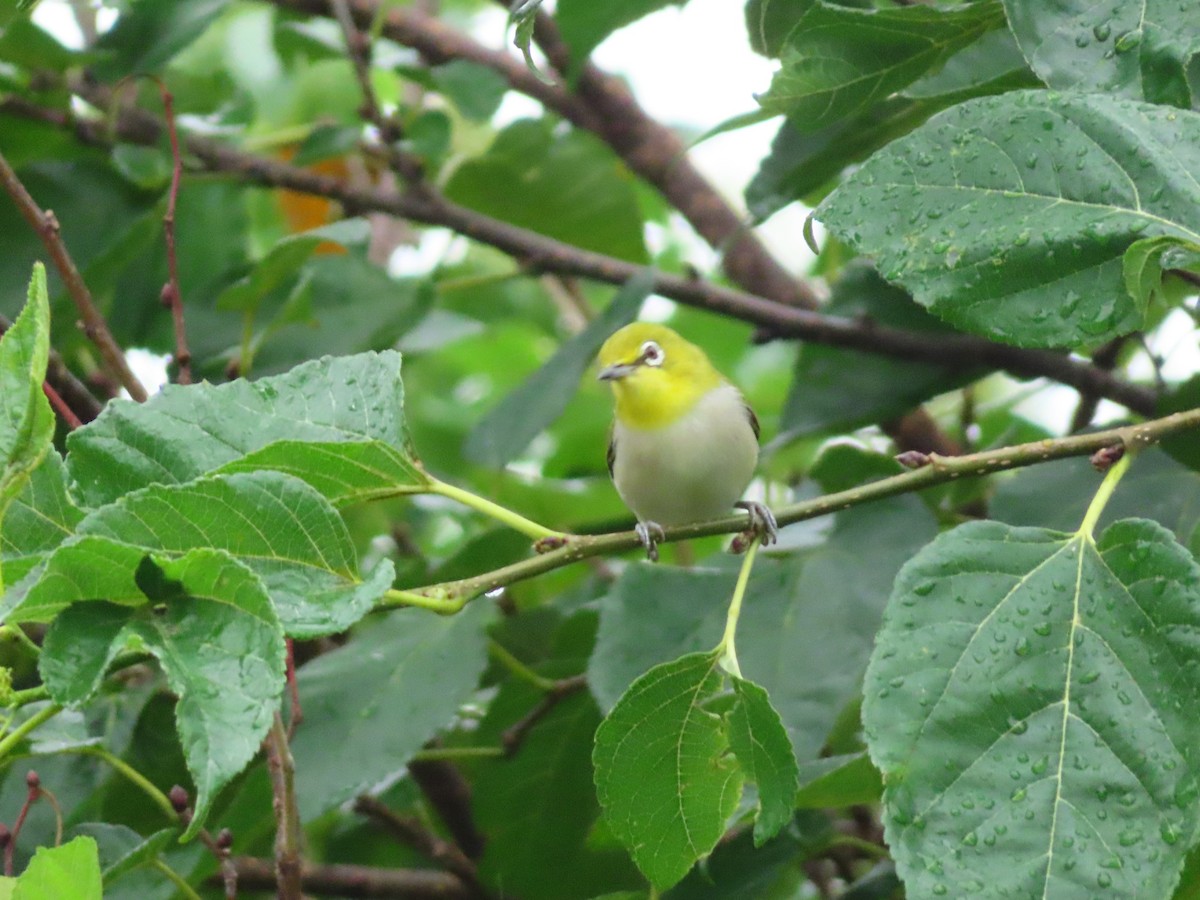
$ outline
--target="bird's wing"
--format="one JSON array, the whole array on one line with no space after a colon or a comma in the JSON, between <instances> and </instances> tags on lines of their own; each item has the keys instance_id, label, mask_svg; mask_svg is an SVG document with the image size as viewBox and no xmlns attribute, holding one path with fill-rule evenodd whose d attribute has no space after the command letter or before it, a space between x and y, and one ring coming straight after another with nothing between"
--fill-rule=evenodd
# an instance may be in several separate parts
<instances>
[{"instance_id":1,"label":"bird's wing","mask_svg":"<svg viewBox=\"0 0 1200 900\"><path fill-rule=\"evenodd\" d=\"M748 404L744 404L744 408L757 442L760 438L760 432L761 430L759 421L753 409ZM611 470L611 456L613 452L610 445L610 472Z\"/></svg>"},{"instance_id":2,"label":"bird's wing","mask_svg":"<svg viewBox=\"0 0 1200 900\"><path fill-rule=\"evenodd\" d=\"M616 440L614 430L610 429L606 458L607 460L607 467L611 478L614 473L614 466L616 454Z\"/></svg>"}]
</instances>

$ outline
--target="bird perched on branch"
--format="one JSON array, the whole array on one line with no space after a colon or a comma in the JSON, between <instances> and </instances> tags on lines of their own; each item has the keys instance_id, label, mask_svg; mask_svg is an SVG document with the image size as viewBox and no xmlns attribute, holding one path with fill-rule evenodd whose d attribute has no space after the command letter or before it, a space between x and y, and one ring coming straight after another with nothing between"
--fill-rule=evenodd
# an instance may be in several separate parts
<instances>
[{"instance_id":1,"label":"bird perched on branch","mask_svg":"<svg viewBox=\"0 0 1200 900\"><path fill-rule=\"evenodd\" d=\"M657 542L665 538L663 527L695 523L719 517L735 506L748 510L751 527L767 545L776 539L777 523L766 505L750 501L737 502L753 476L758 456L759 422L739 391L718 372L702 350L663 325L636 322L618 330L601 346L599 379L611 383L615 401L615 418L608 450L608 467L618 492L638 519L637 532L651 559L657 559Z\"/></svg>"}]
</instances>

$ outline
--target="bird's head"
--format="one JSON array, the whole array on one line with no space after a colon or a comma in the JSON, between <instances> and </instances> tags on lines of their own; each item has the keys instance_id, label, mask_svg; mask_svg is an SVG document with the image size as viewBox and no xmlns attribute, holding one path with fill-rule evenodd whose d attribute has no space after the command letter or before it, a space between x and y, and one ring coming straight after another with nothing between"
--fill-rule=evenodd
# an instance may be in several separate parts
<instances>
[{"instance_id":1,"label":"bird's head","mask_svg":"<svg viewBox=\"0 0 1200 900\"><path fill-rule=\"evenodd\" d=\"M597 378L612 383L618 417L627 423L642 428L651 428L669 424L692 408L701 397L722 383L722 379L703 351L666 326L650 323L633 323L618 330L602 346L598 357L601 368Z\"/></svg>"}]
</instances>

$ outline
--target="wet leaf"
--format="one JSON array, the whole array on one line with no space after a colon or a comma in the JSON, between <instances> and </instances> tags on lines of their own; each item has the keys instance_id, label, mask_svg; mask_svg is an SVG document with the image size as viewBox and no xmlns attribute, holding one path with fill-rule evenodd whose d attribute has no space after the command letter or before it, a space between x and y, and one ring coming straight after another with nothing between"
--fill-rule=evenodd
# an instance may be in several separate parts
<instances>
[{"instance_id":1,"label":"wet leaf","mask_svg":"<svg viewBox=\"0 0 1200 900\"><path fill-rule=\"evenodd\" d=\"M792 818L798 784L797 764L788 735L777 712L773 709L766 691L758 685L741 678L733 677L732 682L738 701L729 714L729 737L730 745L747 779L757 785L759 809L754 826L755 845L759 846L777 834Z\"/></svg>"},{"instance_id":2,"label":"wet leaf","mask_svg":"<svg viewBox=\"0 0 1200 900\"><path fill-rule=\"evenodd\" d=\"M4 581L15 584L46 555L73 534L75 527L84 515L66 493L64 464L57 452L47 452L0 521L0 559L3 565Z\"/></svg>"},{"instance_id":3,"label":"wet leaf","mask_svg":"<svg viewBox=\"0 0 1200 900\"><path fill-rule=\"evenodd\" d=\"M1195 636L1200 625L1200 567L1163 527L1145 520L1122 520L1098 538L987 522L969 523L943 535L910 561L899 574L866 678L863 716L872 758L884 774L887 839L910 895L963 897L982 890L1010 895L1168 896L1197 830L1198 770L1188 750L1200 739L1200 728L1192 712L1200 698Z\"/></svg>"},{"instance_id":4,"label":"wet leaf","mask_svg":"<svg viewBox=\"0 0 1200 900\"><path fill-rule=\"evenodd\" d=\"M1135 242L1164 235L1185 244L1200 241L1200 186L1188 175L1200 168L1200 114L1103 96L1021 91L966 102L945 112L874 156L820 206L816 216L861 253L873 256L883 276L908 288L916 300L953 325L1005 342L1028 346L1093 346L1143 325L1139 303L1125 287L1122 258Z\"/></svg>"}]
</instances>

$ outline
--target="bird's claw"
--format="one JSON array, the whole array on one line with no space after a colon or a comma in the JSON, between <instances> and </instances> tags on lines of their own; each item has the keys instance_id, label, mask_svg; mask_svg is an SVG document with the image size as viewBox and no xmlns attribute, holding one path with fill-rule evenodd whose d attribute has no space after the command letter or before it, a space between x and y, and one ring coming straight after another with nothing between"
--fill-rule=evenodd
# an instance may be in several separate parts
<instances>
[{"instance_id":1,"label":"bird's claw","mask_svg":"<svg viewBox=\"0 0 1200 900\"><path fill-rule=\"evenodd\" d=\"M778 542L778 524L771 510L764 504L754 501L740 501L734 505L747 511L749 518L749 529L746 533L758 537L763 547Z\"/></svg>"},{"instance_id":2,"label":"bird's claw","mask_svg":"<svg viewBox=\"0 0 1200 900\"><path fill-rule=\"evenodd\" d=\"M659 558L657 546L659 541L665 540L665 532L661 525L655 522L647 522L639 521L635 527L636 532L647 553L647 557L652 561L657 562Z\"/></svg>"}]
</instances>

